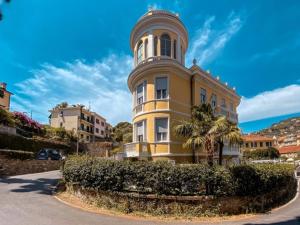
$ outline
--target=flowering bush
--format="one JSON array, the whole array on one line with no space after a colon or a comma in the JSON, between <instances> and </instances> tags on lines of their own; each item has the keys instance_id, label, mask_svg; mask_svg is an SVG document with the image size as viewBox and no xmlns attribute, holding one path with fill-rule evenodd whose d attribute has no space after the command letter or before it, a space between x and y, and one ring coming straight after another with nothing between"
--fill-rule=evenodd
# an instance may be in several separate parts
<instances>
[{"instance_id":1,"label":"flowering bush","mask_svg":"<svg viewBox=\"0 0 300 225\"><path fill-rule=\"evenodd\" d=\"M42 127L43 126L36 121L30 118L26 115L24 113L18 112L13 112L13 116L17 125L18 126L23 129L29 131L36 133L38 133L41 131Z\"/></svg>"}]
</instances>

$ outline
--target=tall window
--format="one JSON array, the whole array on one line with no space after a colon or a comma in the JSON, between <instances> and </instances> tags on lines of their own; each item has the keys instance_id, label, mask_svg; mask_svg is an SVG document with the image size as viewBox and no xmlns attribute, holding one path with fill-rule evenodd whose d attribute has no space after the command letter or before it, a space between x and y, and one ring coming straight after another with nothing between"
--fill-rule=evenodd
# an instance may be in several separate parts
<instances>
[{"instance_id":1,"label":"tall window","mask_svg":"<svg viewBox=\"0 0 300 225\"><path fill-rule=\"evenodd\" d=\"M136 124L136 140L139 142L143 142L144 140L144 121L142 121L137 123Z\"/></svg>"},{"instance_id":2,"label":"tall window","mask_svg":"<svg viewBox=\"0 0 300 225\"><path fill-rule=\"evenodd\" d=\"M157 52L158 40L157 36L155 37L154 38L154 56L157 56Z\"/></svg>"},{"instance_id":3,"label":"tall window","mask_svg":"<svg viewBox=\"0 0 300 225\"><path fill-rule=\"evenodd\" d=\"M143 42L142 41L138 44L137 57L137 63L140 63L142 60L143 54L142 50L143 52Z\"/></svg>"},{"instance_id":4,"label":"tall window","mask_svg":"<svg viewBox=\"0 0 300 225\"><path fill-rule=\"evenodd\" d=\"M211 99L211 104L212 108L216 108L217 106L217 96L214 94L212 94Z\"/></svg>"},{"instance_id":5,"label":"tall window","mask_svg":"<svg viewBox=\"0 0 300 225\"><path fill-rule=\"evenodd\" d=\"M171 56L171 40L169 35L167 34L163 34L161 37L161 55L164 56Z\"/></svg>"},{"instance_id":6,"label":"tall window","mask_svg":"<svg viewBox=\"0 0 300 225\"><path fill-rule=\"evenodd\" d=\"M201 88L200 93L200 98L201 104L207 103L206 102L206 89Z\"/></svg>"},{"instance_id":7,"label":"tall window","mask_svg":"<svg viewBox=\"0 0 300 225\"><path fill-rule=\"evenodd\" d=\"M156 86L156 99L166 99L167 97L167 89L168 83L167 85L168 80L167 77L158 77L160 78L156 78L155 84Z\"/></svg>"},{"instance_id":8,"label":"tall window","mask_svg":"<svg viewBox=\"0 0 300 225\"><path fill-rule=\"evenodd\" d=\"M155 119L155 127L156 137L156 141L160 142L163 141L167 141L168 135L168 118L159 118Z\"/></svg>"},{"instance_id":9,"label":"tall window","mask_svg":"<svg viewBox=\"0 0 300 225\"><path fill-rule=\"evenodd\" d=\"M144 56L145 59L148 58L148 38L147 40L146 38L145 42L144 46L145 44L144 50L145 48L144 52L145 58Z\"/></svg>"},{"instance_id":10,"label":"tall window","mask_svg":"<svg viewBox=\"0 0 300 225\"><path fill-rule=\"evenodd\" d=\"M137 86L137 105L139 105L143 103L144 98L143 91L144 93L143 89L144 85L143 83Z\"/></svg>"},{"instance_id":11,"label":"tall window","mask_svg":"<svg viewBox=\"0 0 300 225\"><path fill-rule=\"evenodd\" d=\"M176 52L177 46L177 42L178 41L174 40L173 45L173 58L176 59L177 57L177 50Z\"/></svg>"}]
</instances>

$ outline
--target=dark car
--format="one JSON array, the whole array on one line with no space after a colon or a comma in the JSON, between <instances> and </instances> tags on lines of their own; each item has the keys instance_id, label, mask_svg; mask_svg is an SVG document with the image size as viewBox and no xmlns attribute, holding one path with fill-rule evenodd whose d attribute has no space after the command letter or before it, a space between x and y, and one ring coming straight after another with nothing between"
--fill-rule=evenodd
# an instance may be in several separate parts
<instances>
[{"instance_id":1,"label":"dark car","mask_svg":"<svg viewBox=\"0 0 300 225\"><path fill-rule=\"evenodd\" d=\"M61 160L62 158L61 154L56 150L54 149L49 149L45 148L43 149L42 149L38 152L37 157L38 160Z\"/></svg>"}]
</instances>

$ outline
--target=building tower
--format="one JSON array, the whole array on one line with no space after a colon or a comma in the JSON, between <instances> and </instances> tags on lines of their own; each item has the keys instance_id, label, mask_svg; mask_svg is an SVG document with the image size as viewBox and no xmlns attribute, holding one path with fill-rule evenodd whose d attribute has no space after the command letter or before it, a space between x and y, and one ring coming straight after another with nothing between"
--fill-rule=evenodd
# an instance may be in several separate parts
<instances>
[{"instance_id":1,"label":"building tower","mask_svg":"<svg viewBox=\"0 0 300 225\"><path fill-rule=\"evenodd\" d=\"M185 56L188 46L188 34L184 25L176 14L161 10L150 10L138 20L131 33L130 40L130 45L134 55L134 67L128 78L128 85L133 97L133 143L124 145L124 151L125 157L132 158L155 160L160 159L174 160L177 162L192 162L192 151L182 148L182 141L174 135L173 128L180 121L191 118L191 107L206 102L210 102L217 113L225 115L233 121L237 122L236 108L240 102L240 98L235 91L198 67L195 61L193 66L189 69L185 67ZM239 155L238 151L232 155Z\"/></svg>"}]
</instances>

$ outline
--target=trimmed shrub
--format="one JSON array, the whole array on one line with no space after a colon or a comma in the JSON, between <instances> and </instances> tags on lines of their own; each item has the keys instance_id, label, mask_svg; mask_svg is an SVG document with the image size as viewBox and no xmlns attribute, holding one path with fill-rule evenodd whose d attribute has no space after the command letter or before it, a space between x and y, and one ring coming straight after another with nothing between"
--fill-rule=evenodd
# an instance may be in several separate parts
<instances>
[{"instance_id":1,"label":"trimmed shrub","mask_svg":"<svg viewBox=\"0 0 300 225\"><path fill-rule=\"evenodd\" d=\"M296 181L294 177L294 170L292 166L288 165L265 164L255 165L241 165L228 168L220 167L210 167L206 165L197 164L191 165L173 165L166 162L150 162L140 161L136 162L108 160L104 159L83 156L79 157L71 157L66 161L63 172L64 179L67 183L76 184L85 189L91 189L101 191L126 192L136 192L142 194L175 195L197 195L230 196L234 195L241 196L254 196L282 189L296 190Z\"/></svg>"},{"instance_id":2,"label":"trimmed shrub","mask_svg":"<svg viewBox=\"0 0 300 225\"><path fill-rule=\"evenodd\" d=\"M26 160L30 159L34 159L34 153L32 152L23 151L13 150L0 150L0 155L5 157L6 158L11 159Z\"/></svg>"}]
</instances>

